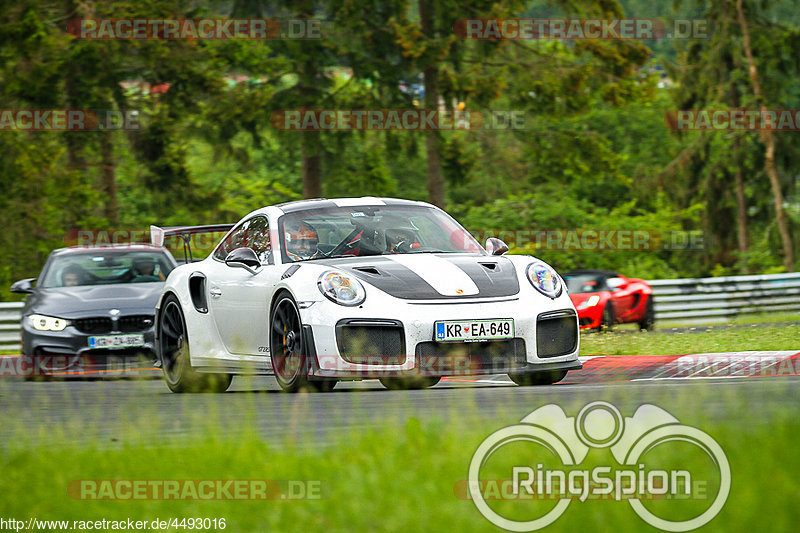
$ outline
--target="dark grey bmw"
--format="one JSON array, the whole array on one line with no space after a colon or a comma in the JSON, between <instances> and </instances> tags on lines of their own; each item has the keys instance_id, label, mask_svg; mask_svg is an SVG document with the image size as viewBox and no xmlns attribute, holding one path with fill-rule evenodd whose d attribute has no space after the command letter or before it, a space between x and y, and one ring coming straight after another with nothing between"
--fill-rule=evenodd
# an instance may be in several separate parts
<instances>
[{"instance_id":1,"label":"dark grey bmw","mask_svg":"<svg viewBox=\"0 0 800 533\"><path fill-rule=\"evenodd\" d=\"M143 363L152 364L156 358L153 344L155 305L161 293L164 280L177 263L166 248L140 244L64 248L52 251L38 278L21 280L11 285L12 292L28 294L22 316L22 355L36 359L36 372L51 373L90 372L99 370L132 368Z\"/></svg>"}]
</instances>

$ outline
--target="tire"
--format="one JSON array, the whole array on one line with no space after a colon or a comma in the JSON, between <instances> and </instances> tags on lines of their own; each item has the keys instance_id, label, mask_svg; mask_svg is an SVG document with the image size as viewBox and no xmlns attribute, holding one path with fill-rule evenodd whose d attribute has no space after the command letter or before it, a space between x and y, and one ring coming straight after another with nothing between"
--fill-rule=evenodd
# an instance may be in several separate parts
<instances>
[{"instance_id":1,"label":"tire","mask_svg":"<svg viewBox=\"0 0 800 533\"><path fill-rule=\"evenodd\" d=\"M646 305L645 315L642 320L638 323L640 330L647 331L651 331L654 329L655 319L654 304L652 296L649 296Z\"/></svg>"},{"instance_id":2,"label":"tire","mask_svg":"<svg viewBox=\"0 0 800 533\"><path fill-rule=\"evenodd\" d=\"M555 371L518 373L509 373L508 376L514 383L520 386L550 385L561 381L567 374L566 370Z\"/></svg>"},{"instance_id":3,"label":"tire","mask_svg":"<svg viewBox=\"0 0 800 533\"><path fill-rule=\"evenodd\" d=\"M305 345L301 320L297 306L293 299L288 292L283 292L274 302L270 315L270 350L272 367L276 380L283 391L288 392L308 391L325 392L331 392L339 381L335 379L317 379L309 378L310 363L307 349Z\"/></svg>"},{"instance_id":4,"label":"tire","mask_svg":"<svg viewBox=\"0 0 800 533\"><path fill-rule=\"evenodd\" d=\"M225 392L230 386L233 375L221 373L203 373L197 372L192 368L189 350L189 345L184 315L177 297L171 294L165 298L160 311L158 328L159 332L158 347L162 363L165 379L170 390L175 393L198 392L209 392L218 393Z\"/></svg>"},{"instance_id":5,"label":"tire","mask_svg":"<svg viewBox=\"0 0 800 533\"><path fill-rule=\"evenodd\" d=\"M434 376L432 377L404 377L380 378L381 385L390 390L418 390L432 387L439 383L441 377Z\"/></svg>"},{"instance_id":6,"label":"tire","mask_svg":"<svg viewBox=\"0 0 800 533\"><path fill-rule=\"evenodd\" d=\"M604 307L600 325L595 329L598 333L603 332L608 332L613 331L614 319L613 306L609 300Z\"/></svg>"}]
</instances>

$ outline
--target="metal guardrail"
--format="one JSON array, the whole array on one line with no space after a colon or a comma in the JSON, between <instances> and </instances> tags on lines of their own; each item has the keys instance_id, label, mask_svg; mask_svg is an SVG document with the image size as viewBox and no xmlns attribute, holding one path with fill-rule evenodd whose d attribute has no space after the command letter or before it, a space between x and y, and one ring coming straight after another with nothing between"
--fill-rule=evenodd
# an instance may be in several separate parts
<instances>
[{"instance_id":1,"label":"metal guardrail","mask_svg":"<svg viewBox=\"0 0 800 533\"><path fill-rule=\"evenodd\" d=\"M800 311L800 272L791 274L759 275L688 279L648 280L653 289L657 322L707 323L719 323L726 322L742 314L765 312ZM20 325L22 302L0 303L0 350L17 350L21 348Z\"/></svg>"},{"instance_id":2,"label":"metal guardrail","mask_svg":"<svg viewBox=\"0 0 800 533\"><path fill-rule=\"evenodd\" d=\"M722 323L744 314L755 313L800 311L800 273L757 275L688 279L656 280L648 281L653 289L656 317L657 321L692 323Z\"/></svg>"},{"instance_id":3,"label":"metal guardrail","mask_svg":"<svg viewBox=\"0 0 800 533\"><path fill-rule=\"evenodd\" d=\"M21 350L20 322L21 318L21 313L24 303L22 302L0 302L0 350Z\"/></svg>"}]
</instances>

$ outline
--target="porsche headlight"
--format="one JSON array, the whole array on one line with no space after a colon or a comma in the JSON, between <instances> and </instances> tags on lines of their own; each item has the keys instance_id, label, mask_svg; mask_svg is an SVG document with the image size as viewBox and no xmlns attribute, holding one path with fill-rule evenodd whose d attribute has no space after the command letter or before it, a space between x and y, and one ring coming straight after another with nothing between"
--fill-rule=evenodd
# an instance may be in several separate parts
<instances>
[{"instance_id":1,"label":"porsche headlight","mask_svg":"<svg viewBox=\"0 0 800 533\"><path fill-rule=\"evenodd\" d=\"M365 289L359 280L352 276L339 272L332 271L324 273L319 279L318 284L319 291L330 300L338 304L348 306L357 306L364 302L366 295Z\"/></svg>"},{"instance_id":2,"label":"porsche headlight","mask_svg":"<svg viewBox=\"0 0 800 533\"><path fill-rule=\"evenodd\" d=\"M526 272L528 278L533 287L543 294L553 299L557 298L562 293L562 283L560 278L553 269L541 262L534 262L527 267Z\"/></svg>"},{"instance_id":3,"label":"porsche headlight","mask_svg":"<svg viewBox=\"0 0 800 533\"><path fill-rule=\"evenodd\" d=\"M582 302L578 305L577 309L580 310L586 309L594 306L598 304L601 298L597 295L592 295L586 300Z\"/></svg>"},{"instance_id":4,"label":"porsche headlight","mask_svg":"<svg viewBox=\"0 0 800 533\"><path fill-rule=\"evenodd\" d=\"M39 331L63 331L70 323L69 321L64 319L42 315L37 314L33 314L28 317L30 323L33 328Z\"/></svg>"}]
</instances>

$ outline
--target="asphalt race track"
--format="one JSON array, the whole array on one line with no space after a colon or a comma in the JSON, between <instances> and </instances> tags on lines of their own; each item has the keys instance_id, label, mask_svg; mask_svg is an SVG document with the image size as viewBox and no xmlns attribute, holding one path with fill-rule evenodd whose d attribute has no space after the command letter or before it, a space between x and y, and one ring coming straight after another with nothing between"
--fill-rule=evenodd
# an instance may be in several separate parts
<instances>
[{"instance_id":1,"label":"asphalt race track","mask_svg":"<svg viewBox=\"0 0 800 533\"><path fill-rule=\"evenodd\" d=\"M536 387L517 387L504 375L446 379L432 389L412 391L386 391L377 380L339 383L333 392L290 394L280 392L272 377L235 378L230 391L224 394L171 394L155 370L138 379L29 381L0 378L0 442L4 443L29 427L30 438L47 440L56 431L58 438L80 443L89 438L114 448L132 437L129 427L136 427L135 437L177 446L215 424L217 431L232 435L255 430L266 442L282 443L289 439L304 447L333 445L364 429L414 418L429 420L468 416L472 422L485 423L488 431L514 422L541 405L555 402L567 411L577 412L586 402L607 400L629 415L643 402L658 405L683 421L732 417L744 424L770 424L771 414L796 409L800 391L800 352L745 352L732 354L584 358L584 370L570 373L562 384ZM746 399L747 409L742 409L742 399Z\"/></svg>"}]
</instances>

